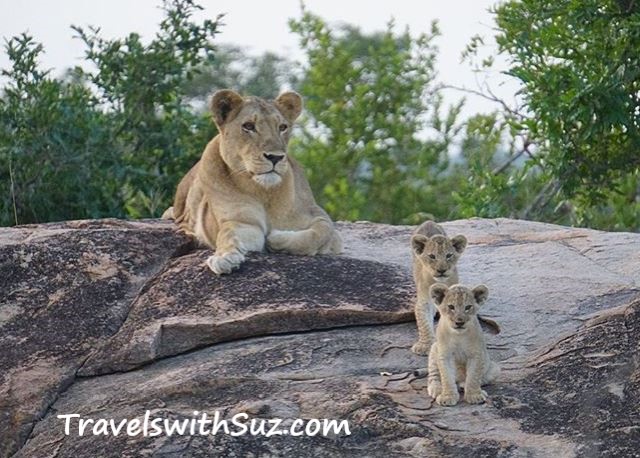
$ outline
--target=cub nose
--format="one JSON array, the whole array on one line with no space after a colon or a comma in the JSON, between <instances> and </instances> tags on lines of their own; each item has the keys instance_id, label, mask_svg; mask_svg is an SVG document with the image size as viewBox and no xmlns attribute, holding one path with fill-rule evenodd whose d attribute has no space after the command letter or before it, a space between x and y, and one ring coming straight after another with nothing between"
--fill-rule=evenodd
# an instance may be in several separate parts
<instances>
[{"instance_id":1,"label":"cub nose","mask_svg":"<svg viewBox=\"0 0 640 458\"><path fill-rule=\"evenodd\" d=\"M284 154L276 154L266 153L265 152L264 157L271 162L274 166L280 161L284 158Z\"/></svg>"},{"instance_id":2,"label":"cub nose","mask_svg":"<svg viewBox=\"0 0 640 458\"><path fill-rule=\"evenodd\" d=\"M444 275L447 271L447 269L437 269L437 271L440 276Z\"/></svg>"},{"instance_id":3,"label":"cub nose","mask_svg":"<svg viewBox=\"0 0 640 458\"><path fill-rule=\"evenodd\" d=\"M456 327L461 328L459 327L463 327L464 323L464 321L462 320L456 320L455 323Z\"/></svg>"}]
</instances>

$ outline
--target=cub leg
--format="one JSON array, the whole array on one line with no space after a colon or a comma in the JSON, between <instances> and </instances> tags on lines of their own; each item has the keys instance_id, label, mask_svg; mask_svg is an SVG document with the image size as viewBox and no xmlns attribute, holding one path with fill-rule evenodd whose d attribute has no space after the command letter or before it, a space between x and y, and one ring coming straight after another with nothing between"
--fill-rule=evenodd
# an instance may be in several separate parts
<instances>
[{"instance_id":1,"label":"cub leg","mask_svg":"<svg viewBox=\"0 0 640 458\"><path fill-rule=\"evenodd\" d=\"M434 307L428 302L421 303L420 301L416 301L414 308L414 310L419 336L418 340L412 347L413 352L419 355L427 355L431 346L435 339L434 336Z\"/></svg>"},{"instance_id":2,"label":"cub leg","mask_svg":"<svg viewBox=\"0 0 640 458\"><path fill-rule=\"evenodd\" d=\"M485 402L487 398L487 393L480 388L483 381L483 377L485 373L485 362L481 357L470 358L467 362L466 369L464 400L468 403L473 404L477 404Z\"/></svg>"},{"instance_id":3,"label":"cub leg","mask_svg":"<svg viewBox=\"0 0 640 458\"><path fill-rule=\"evenodd\" d=\"M440 375L437 362L438 358L438 352L436 342L431 347L428 360L428 366L427 389L428 393L431 398L436 399L440 394L442 390Z\"/></svg>"},{"instance_id":4,"label":"cub leg","mask_svg":"<svg viewBox=\"0 0 640 458\"><path fill-rule=\"evenodd\" d=\"M436 361L440 375L442 388L440 394L436 397L436 401L439 405L448 406L452 406L458 403L460 397L457 388L455 377L456 374L454 365L452 355L445 355L439 354Z\"/></svg>"},{"instance_id":5,"label":"cub leg","mask_svg":"<svg viewBox=\"0 0 640 458\"><path fill-rule=\"evenodd\" d=\"M264 247L265 239L263 230L259 227L254 225L233 221L229 221L222 224L218 233L216 241L216 249L215 254L207 259L206 263L211 270L218 275L229 273L240 265L245 259L245 254L250 251L261 251Z\"/></svg>"}]
</instances>

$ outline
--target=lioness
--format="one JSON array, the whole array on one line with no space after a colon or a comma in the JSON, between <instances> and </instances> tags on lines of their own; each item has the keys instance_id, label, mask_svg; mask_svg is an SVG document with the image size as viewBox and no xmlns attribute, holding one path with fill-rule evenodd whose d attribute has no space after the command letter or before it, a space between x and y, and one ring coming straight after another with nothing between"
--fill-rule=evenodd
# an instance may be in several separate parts
<instances>
[{"instance_id":1,"label":"lioness","mask_svg":"<svg viewBox=\"0 0 640 458\"><path fill-rule=\"evenodd\" d=\"M461 234L448 239L443 228L439 225L432 221L425 221L414 231L411 240L413 263L413 273L417 294L416 302L414 308L419 335L418 341L412 347L413 352L420 355L427 355L434 338L434 318L436 311L430 300L429 289L436 282L452 285L458 283L457 262L467 245L467 239Z\"/></svg>"},{"instance_id":2,"label":"lioness","mask_svg":"<svg viewBox=\"0 0 640 458\"><path fill-rule=\"evenodd\" d=\"M244 97L231 90L222 90L215 93L211 99L210 108L219 133L206 147L201 158L179 183L172 208L167 210L166 215L173 218L183 231L215 250L215 254L207 259L206 264L217 275L229 273L243 262L247 252L264 250L265 241L270 249L294 254L309 255L341 252L341 240L326 212L316 204L309 185L299 164L286 153L292 125L302 111L302 99L296 92L285 92L273 101L255 97Z\"/></svg>"},{"instance_id":3,"label":"lioness","mask_svg":"<svg viewBox=\"0 0 640 458\"><path fill-rule=\"evenodd\" d=\"M430 296L437 306L441 316L436 332L436 340L429 353L428 374L428 393L439 405L450 406L458 403L459 395L456 383L464 383L464 400L468 403L475 404L484 402L488 394L481 389L482 385L490 383L496 379L499 373L499 365L490 360L477 314L479 307L488 299L488 288L482 284L471 289L461 285L448 286L441 283L437 283L430 287Z\"/></svg>"}]
</instances>

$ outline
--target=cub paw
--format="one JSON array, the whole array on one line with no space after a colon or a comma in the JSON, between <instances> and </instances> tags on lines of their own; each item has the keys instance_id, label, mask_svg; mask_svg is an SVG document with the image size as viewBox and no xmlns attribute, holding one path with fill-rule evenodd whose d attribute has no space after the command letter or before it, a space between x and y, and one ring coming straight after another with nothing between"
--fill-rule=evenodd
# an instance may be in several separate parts
<instances>
[{"instance_id":1,"label":"cub paw","mask_svg":"<svg viewBox=\"0 0 640 458\"><path fill-rule=\"evenodd\" d=\"M418 355L427 356L428 356L431 346L431 342L427 342L417 341L411 348L412 352Z\"/></svg>"},{"instance_id":2,"label":"cub paw","mask_svg":"<svg viewBox=\"0 0 640 458\"><path fill-rule=\"evenodd\" d=\"M435 399L440 395L442 390L441 385L439 382L430 382L427 387L427 391L429 395L432 399Z\"/></svg>"},{"instance_id":3,"label":"cub paw","mask_svg":"<svg viewBox=\"0 0 640 458\"><path fill-rule=\"evenodd\" d=\"M244 261L244 257L241 253L237 252L230 253L226 253L221 255L214 255L209 257L206 261L206 265L217 275L219 275L231 273L232 270L238 267Z\"/></svg>"},{"instance_id":4,"label":"cub paw","mask_svg":"<svg viewBox=\"0 0 640 458\"><path fill-rule=\"evenodd\" d=\"M448 394L440 393L436 398L436 403L442 406L453 406L457 404L459 400L459 394L457 393L446 393Z\"/></svg>"},{"instance_id":5,"label":"cub paw","mask_svg":"<svg viewBox=\"0 0 640 458\"><path fill-rule=\"evenodd\" d=\"M473 404L480 404L486 401L488 397L487 393L483 390L479 390L477 391L469 392L465 392L464 399L466 403Z\"/></svg>"}]
</instances>

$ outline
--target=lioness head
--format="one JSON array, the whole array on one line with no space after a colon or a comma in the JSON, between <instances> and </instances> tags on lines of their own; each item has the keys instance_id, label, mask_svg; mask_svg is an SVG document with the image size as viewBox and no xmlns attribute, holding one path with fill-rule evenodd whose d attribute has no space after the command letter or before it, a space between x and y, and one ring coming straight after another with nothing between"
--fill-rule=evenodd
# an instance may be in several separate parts
<instances>
[{"instance_id":1,"label":"lioness head","mask_svg":"<svg viewBox=\"0 0 640 458\"><path fill-rule=\"evenodd\" d=\"M419 260L428 270L436 281L442 282L446 282L449 277L452 273L452 269L456 266L458 259L465 249L467 244L467 239L462 235L455 236L450 239L442 235L433 235L431 238L421 234L417 234L412 237L411 243L412 248L416 256Z\"/></svg>"},{"instance_id":2,"label":"lioness head","mask_svg":"<svg viewBox=\"0 0 640 458\"><path fill-rule=\"evenodd\" d=\"M479 285L471 289L465 286L457 284L450 287L441 283L436 283L430 287L430 296L436 305L441 315L441 319L445 320L450 327L455 330L461 332L465 330L468 322L477 315L480 305L484 303L488 297L488 288L484 285Z\"/></svg>"},{"instance_id":3,"label":"lioness head","mask_svg":"<svg viewBox=\"0 0 640 458\"><path fill-rule=\"evenodd\" d=\"M220 90L213 95L210 106L213 117L221 136L220 149L222 157L233 175L244 175L266 188L280 184L289 167L287 155L287 147L292 126L302 110L302 99L296 92L284 92L276 100L271 101L256 97L243 97L231 90Z\"/></svg>"}]
</instances>

